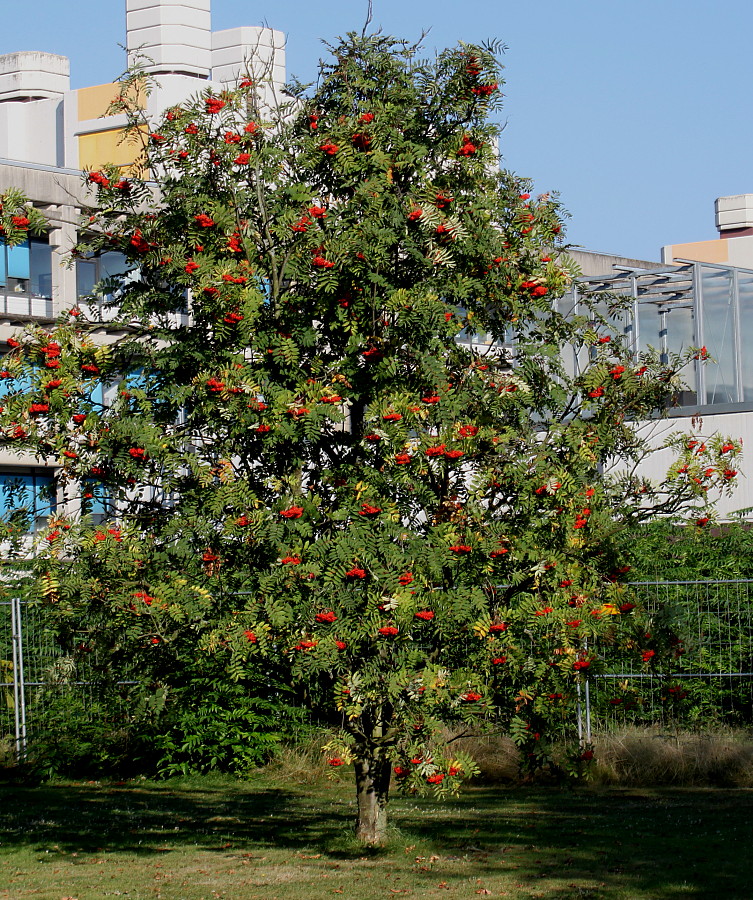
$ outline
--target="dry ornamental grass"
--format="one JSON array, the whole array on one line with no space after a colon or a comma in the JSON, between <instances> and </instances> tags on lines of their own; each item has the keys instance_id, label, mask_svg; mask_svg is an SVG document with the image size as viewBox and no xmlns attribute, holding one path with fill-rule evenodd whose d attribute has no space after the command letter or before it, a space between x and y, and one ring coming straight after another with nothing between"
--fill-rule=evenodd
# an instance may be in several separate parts
<instances>
[{"instance_id":1,"label":"dry ornamental grass","mask_svg":"<svg viewBox=\"0 0 753 900\"><path fill-rule=\"evenodd\" d=\"M718 786L748 788L753 787L753 734L744 730L717 730L706 732L673 732L655 728L640 728L634 727L600 735L596 738L596 760L592 777L595 783L631 786L666 785L687 786Z\"/></svg>"}]
</instances>

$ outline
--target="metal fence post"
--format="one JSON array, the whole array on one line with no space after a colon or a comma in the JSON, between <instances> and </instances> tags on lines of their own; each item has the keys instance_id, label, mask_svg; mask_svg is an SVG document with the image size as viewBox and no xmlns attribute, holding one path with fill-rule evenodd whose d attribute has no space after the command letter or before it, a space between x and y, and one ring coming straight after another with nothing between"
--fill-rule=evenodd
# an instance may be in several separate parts
<instances>
[{"instance_id":1,"label":"metal fence post","mask_svg":"<svg viewBox=\"0 0 753 900\"><path fill-rule=\"evenodd\" d=\"M591 716L590 689L589 679L587 675L585 677L585 713L586 743L590 745L592 741Z\"/></svg>"},{"instance_id":2,"label":"metal fence post","mask_svg":"<svg viewBox=\"0 0 753 900\"><path fill-rule=\"evenodd\" d=\"M26 728L26 711L22 624L20 597L14 596L11 600L11 624L13 659L14 715L16 757L19 764L25 759L27 749Z\"/></svg>"}]
</instances>

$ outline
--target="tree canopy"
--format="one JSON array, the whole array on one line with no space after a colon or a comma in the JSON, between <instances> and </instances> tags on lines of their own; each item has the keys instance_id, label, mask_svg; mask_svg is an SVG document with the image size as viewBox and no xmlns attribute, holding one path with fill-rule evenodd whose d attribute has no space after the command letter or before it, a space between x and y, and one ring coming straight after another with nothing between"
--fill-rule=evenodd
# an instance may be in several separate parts
<instances>
[{"instance_id":1,"label":"tree canopy","mask_svg":"<svg viewBox=\"0 0 753 900\"><path fill-rule=\"evenodd\" d=\"M153 675L185 659L213 653L233 679L270 671L298 686L300 700L340 732L328 749L331 765L355 764L361 839L382 840L391 775L406 790L450 791L475 770L471 759L442 747L441 725L503 721L534 767L549 759L551 734L569 726L577 684L612 646L643 657L652 643L624 585L625 557L615 538L632 521L704 501L709 484L729 486L737 443L715 438L700 450L676 436L677 461L661 485L643 479L636 465L647 451L633 424L665 406L678 386L683 360L634 355L614 323L617 311L583 299L577 311L562 297L578 270L565 254L559 201L497 166L501 72L493 47L459 46L424 62L417 49L385 36L348 36L335 46L314 87L296 86L289 101L266 113L258 104L253 76L228 93L204 92L150 124L132 99L149 87L138 71L126 80L120 100L143 147L140 174L108 168L86 174L94 194L73 261L118 250L127 260L127 274L101 284L109 338L101 341L93 305L70 308L52 334L28 326L6 358L3 433L8 444L55 461L66 504L39 538L38 594L70 632ZM112 519L94 524L90 504L107 501Z\"/></svg>"}]
</instances>

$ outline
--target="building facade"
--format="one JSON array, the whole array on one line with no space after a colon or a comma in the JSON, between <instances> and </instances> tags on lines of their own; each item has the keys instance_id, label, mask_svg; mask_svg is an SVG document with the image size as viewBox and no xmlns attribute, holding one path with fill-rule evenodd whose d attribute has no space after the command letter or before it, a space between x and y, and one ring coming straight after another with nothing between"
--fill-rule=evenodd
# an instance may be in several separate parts
<instances>
[{"instance_id":1,"label":"building facade","mask_svg":"<svg viewBox=\"0 0 753 900\"><path fill-rule=\"evenodd\" d=\"M753 344L753 194L716 199L717 240L668 245L662 249L663 263L641 261L584 252L573 253L583 273L562 302L577 310L578 296L586 291L605 295L616 294L629 298L626 311L612 322L613 332L623 335L636 354L652 349L658 352L664 363L697 347L699 359L690 359L683 372L684 388L678 391L675 404L665 411L667 417L640 425L654 447L660 447L671 432L697 433L704 437L720 434L742 439L745 448L753 446L753 354L749 354L748 331ZM734 495L716 499L720 516L753 515L753 479L745 474L753 468L743 462ZM643 465L644 475L659 479L672 461L668 450L653 453ZM568 362L576 370L580 361L574 358Z\"/></svg>"},{"instance_id":2,"label":"building facade","mask_svg":"<svg viewBox=\"0 0 753 900\"><path fill-rule=\"evenodd\" d=\"M688 260L748 268L753 268L753 194L744 194L717 198L715 202L715 218L718 238L714 240L666 245L662 250L662 262L667 263L680 262Z\"/></svg>"},{"instance_id":3,"label":"building facade","mask_svg":"<svg viewBox=\"0 0 753 900\"><path fill-rule=\"evenodd\" d=\"M122 140L125 116L110 114L109 107L121 89L117 82L71 90L68 58L40 51L25 51L0 56L0 190L17 187L48 218L49 232L12 249L0 244L0 353L8 349L7 338L27 323L50 328L62 311L79 305L89 318L92 338L105 343L112 338L101 306L92 295L94 285L109 274L122 272L122 263L114 253L68 265L68 254L77 241L81 209L93 203L93 196L85 186L82 172L109 163L126 168L134 161L134 146ZM271 28L241 27L212 32L210 0L125 0L127 65L138 64L155 78L156 88L145 102L147 116L154 116L206 89L220 92L250 74L262 88L262 102L273 106L286 80L284 34ZM32 510L32 525L43 525L57 501L53 461L28 454L22 458L0 446L0 514L24 507ZM0 395L19 386L0 377ZM105 513L100 502L89 506L95 515Z\"/></svg>"}]
</instances>

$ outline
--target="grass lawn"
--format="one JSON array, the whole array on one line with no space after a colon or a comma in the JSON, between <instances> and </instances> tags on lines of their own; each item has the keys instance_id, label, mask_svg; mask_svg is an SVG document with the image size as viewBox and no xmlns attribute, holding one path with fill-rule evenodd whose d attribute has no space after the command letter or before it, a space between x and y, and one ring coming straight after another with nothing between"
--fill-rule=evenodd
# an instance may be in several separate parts
<instances>
[{"instance_id":1,"label":"grass lawn","mask_svg":"<svg viewBox=\"0 0 753 900\"><path fill-rule=\"evenodd\" d=\"M432 801L396 798L391 808L392 834L388 849L366 853L349 837L354 808L347 780L312 786L208 777L156 782L46 784L39 787L6 786L0 789L0 899L93 900L110 897L175 900L315 900L340 897L367 900L404 896L419 898L473 898L477 895L516 898L658 900L665 898L753 898L753 790L715 789L646 789L468 788L459 800L438 804Z\"/></svg>"}]
</instances>

